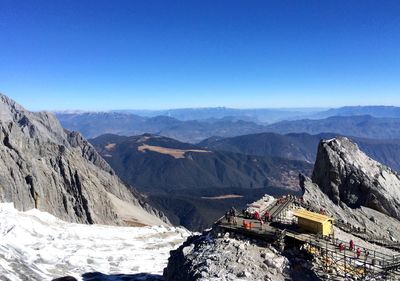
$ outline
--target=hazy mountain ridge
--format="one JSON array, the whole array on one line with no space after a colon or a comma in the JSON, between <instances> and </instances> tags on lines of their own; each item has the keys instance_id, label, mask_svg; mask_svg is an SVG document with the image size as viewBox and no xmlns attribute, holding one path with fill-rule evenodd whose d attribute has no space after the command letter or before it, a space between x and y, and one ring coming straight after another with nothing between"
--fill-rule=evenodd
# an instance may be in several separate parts
<instances>
[{"instance_id":1,"label":"hazy mountain ridge","mask_svg":"<svg viewBox=\"0 0 400 281\"><path fill-rule=\"evenodd\" d=\"M63 126L68 129L81 132L86 137L91 138L110 133L127 136L145 134L143 133L159 134L183 141L195 143L213 135L232 136L239 134L247 134L255 132L263 132L264 126L251 122L240 120L222 119L197 121L199 120L183 121L167 116L143 117L134 114L118 113L85 113L81 114L57 114L57 117Z\"/></svg>"},{"instance_id":2,"label":"hazy mountain ridge","mask_svg":"<svg viewBox=\"0 0 400 281\"><path fill-rule=\"evenodd\" d=\"M267 126L265 131L274 132L282 134L295 133L319 134L328 132L347 136L351 136L363 138L378 139L400 139L400 118L377 118L367 115L361 115L359 116L337 116L324 119L314 120L309 119L290 121L284 121L273 124Z\"/></svg>"},{"instance_id":3,"label":"hazy mountain ridge","mask_svg":"<svg viewBox=\"0 0 400 281\"><path fill-rule=\"evenodd\" d=\"M228 117L238 120L251 121L255 122L268 123L294 118L298 118L301 116L305 116L320 111L320 108L264 108L244 109L240 109L224 107L211 107L207 108L188 108L164 110L148 111L133 110L117 111L115 112L128 112L144 116L151 117L163 115L175 118L182 121L216 119L222 119Z\"/></svg>"},{"instance_id":4,"label":"hazy mountain ridge","mask_svg":"<svg viewBox=\"0 0 400 281\"><path fill-rule=\"evenodd\" d=\"M162 110L145 110L135 109L118 110L102 111L98 112L94 111L72 110L57 111L56 114L75 114L98 113L114 113L131 114L145 117L168 116L183 121L198 120L217 119L230 118L240 120L267 123L279 122L285 120L308 119L322 119L335 116L345 116L368 115L379 118L400 118L400 107L390 106L370 105L372 106L346 106L326 109L322 108L263 108L243 109L224 107L185 108L170 109Z\"/></svg>"},{"instance_id":5,"label":"hazy mountain ridge","mask_svg":"<svg viewBox=\"0 0 400 281\"><path fill-rule=\"evenodd\" d=\"M331 134L318 135L314 136L306 134L292 134L282 135L275 133L261 133L257 134L245 135L228 138L210 138L203 141L198 144L199 146L215 150L224 151L228 151L250 155L277 157L304 161L312 163L315 161L316 149L319 140L325 136L331 136Z\"/></svg>"},{"instance_id":6,"label":"hazy mountain ridge","mask_svg":"<svg viewBox=\"0 0 400 281\"><path fill-rule=\"evenodd\" d=\"M62 125L67 129L81 132L85 136L91 138L109 133L128 136L149 133L162 135L186 142L196 143L213 136L228 137L267 132L273 132L282 134L293 133L307 133L311 134L332 133L363 138L380 139L400 139L400 118L388 118L385 111L392 112L387 107L383 107L382 111L376 110L376 114L385 118L380 118L367 115L359 115L358 112L364 112L360 109L356 110L345 109L349 116L330 116L324 119L316 119L311 117L307 119L303 116L293 117L288 120L266 125L253 122L247 117L240 117L224 116L220 118L212 117L205 119L183 121L169 116L144 117L130 113L112 112L68 114L62 113L56 114ZM324 115L335 114L340 114L341 110L335 109ZM392 111L397 112L398 107L394 107ZM369 113L374 110L364 110Z\"/></svg>"},{"instance_id":7,"label":"hazy mountain ridge","mask_svg":"<svg viewBox=\"0 0 400 281\"><path fill-rule=\"evenodd\" d=\"M400 118L400 107L394 106L382 106L376 105L378 106L346 106L338 108L333 108L328 110L315 113L306 117L308 118L315 119L319 119L331 117L336 116L350 116L365 115L369 115L378 118Z\"/></svg>"},{"instance_id":8,"label":"hazy mountain ridge","mask_svg":"<svg viewBox=\"0 0 400 281\"><path fill-rule=\"evenodd\" d=\"M330 139L338 136L338 134L326 133L316 135L312 135L304 133L293 133L282 135L275 133L262 133L226 138L213 137L203 141L198 144L199 146L214 150L227 151L251 155L279 157L290 159L305 161L312 163L316 160L317 147L321 139ZM400 172L400 140L395 139L391 140L369 139L353 137L348 137L352 140L356 142L365 153L374 159Z\"/></svg>"}]
</instances>

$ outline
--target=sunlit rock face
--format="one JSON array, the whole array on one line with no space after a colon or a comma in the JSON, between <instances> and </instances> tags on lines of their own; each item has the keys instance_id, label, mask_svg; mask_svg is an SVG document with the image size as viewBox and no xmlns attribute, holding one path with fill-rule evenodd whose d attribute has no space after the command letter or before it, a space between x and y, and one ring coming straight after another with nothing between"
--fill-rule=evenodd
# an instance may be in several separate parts
<instances>
[{"instance_id":1,"label":"sunlit rock face","mask_svg":"<svg viewBox=\"0 0 400 281\"><path fill-rule=\"evenodd\" d=\"M164 224L162 215L140 200L138 195L134 195L131 190L122 183L107 163L102 159L88 142L78 133L65 131L55 117L51 114L46 112L34 113L28 111L4 95L0 95L0 202L13 202L18 210L26 210L35 208L48 212L66 221L82 223L146 225Z\"/></svg>"},{"instance_id":2,"label":"sunlit rock face","mask_svg":"<svg viewBox=\"0 0 400 281\"><path fill-rule=\"evenodd\" d=\"M319 145L316 161L312 177L313 182L317 184L321 189L335 204L340 205L344 204L352 208L357 208L361 206L367 207L400 219L400 178L398 174L389 168L372 159L360 150L357 145L346 138L342 137L329 140L321 141Z\"/></svg>"}]
</instances>

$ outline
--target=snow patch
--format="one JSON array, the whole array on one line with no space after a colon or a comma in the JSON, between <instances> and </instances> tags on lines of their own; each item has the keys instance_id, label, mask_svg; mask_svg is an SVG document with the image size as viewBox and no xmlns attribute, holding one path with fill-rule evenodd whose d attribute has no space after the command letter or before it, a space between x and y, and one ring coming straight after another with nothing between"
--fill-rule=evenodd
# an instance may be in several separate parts
<instances>
[{"instance_id":1,"label":"snow patch","mask_svg":"<svg viewBox=\"0 0 400 281\"><path fill-rule=\"evenodd\" d=\"M191 234L187 229L164 226L134 227L122 227L99 225L85 225L65 222L49 214L35 209L25 212L16 211L12 203L0 203L0 276L4 276L8 280L50 280L54 278L69 275L81 280L82 274L90 272L101 272L105 274L135 274L139 273L162 274L163 269L167 264L170 251L178 247Z\"/></svg>"}]
</instances>

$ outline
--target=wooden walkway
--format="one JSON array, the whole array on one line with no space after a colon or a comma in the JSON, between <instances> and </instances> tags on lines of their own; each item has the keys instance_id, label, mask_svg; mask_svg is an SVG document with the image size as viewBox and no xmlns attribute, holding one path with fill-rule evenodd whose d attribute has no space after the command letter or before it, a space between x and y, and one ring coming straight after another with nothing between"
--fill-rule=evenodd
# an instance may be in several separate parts
<instances>
[{"instance_id":1,"label":"wooden walkway","mask_svg":"<svg viewBox=\"0 0 400 281\"><path fill-rule=\"evenodd\" d=\"M340 251L338 244L342 243L347 246L348 241L341 241L337 239L324 238L314 234L297 232L291 226L282 224L270 223L261 223L257 220L245 218L242 216L237 216L229 221L222 217L215 225L225 231L230 232L238 233L248 237L256 238L270 243L279 242L290 239L296 243L303 246L312 254L320 258L323 262L324 266L323 270L332 273L334 268L336 273L342 277L350 276L365 280L379 277L385 280L400 280L400 256L390 256L371 249L360 247L362 253L357 257L355 250L351 251L347 249ZM288 198L288 200L281 202L276 201L263 212L261 216L267 211L277 219L293 202L292 198ZM251 229L245 228L243 222L251 223Z\"/></svg>"},{"instance_id":2,"label":"wooden walkway","mask_svg":"<svg viewBox=\"0 0 400 281\"><path fill-rule=\"evenodd\" d=\"M373 277L380 277L384 276L385 280L391 280L388 276L396 280L400 280L400 256L393 256L378 252L372 249L361 248L361 255L357 257L355 250L351 251L347 248L343 251L339 251L338 243L343 243L347 246L348 241L333 240L328 238L324 239L313 234L307 233L299 233L289 229L282 229L275 227L268 223L263 225L258 221L237 216L236 223L229 223L224 219L220 220L218 227L228 232L238 233L251 238L256 238L266 242L272 243L284 240L291 239L302 245L312 254L323 260L323 269L330 273L334 267L336 271L341 277L351 276L366 280ZM243 227L243 221L249 222L253 225L250 230Z\"/></svg>"},{"instance_id":3,"label":"wooden walkway","mask_svg":"<svg viewBox=\"0 0 400 281\"><path fill-rule=\"evenodd\" d=\"M281 232L278 228L273 227L269 224L261 224L258 220L244 218L243 216L236 216L236 223L232 222L229 222L224 219L223 218L217 226L227 231L238 233L249 237L253 237L261 239L268 241L272 241L276 240L277 235ZM251 229L247 229L243 227L243 222L251 223Z\"/></svg>"}]
</instances>

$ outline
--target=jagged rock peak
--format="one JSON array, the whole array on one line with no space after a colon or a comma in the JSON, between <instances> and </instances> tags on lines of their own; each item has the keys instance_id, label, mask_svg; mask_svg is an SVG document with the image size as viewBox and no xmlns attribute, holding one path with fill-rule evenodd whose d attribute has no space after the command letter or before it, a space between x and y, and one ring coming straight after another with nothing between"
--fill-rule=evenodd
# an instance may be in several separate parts
<instances>
[{"instance_id":1,"label":"jagged rock peak","mask_svg":"<svg viewBox=\"0 0 400 281\"><path fill-rule=\"evenodd\" d=\"M371 208L394 217L400 219L400 178L396 172L389 168L372 159L359 149L357 145L345 137L341 137L328 140L322 140L319 145L315 164L312 179L329 197L335 204L340 205L344 204L352 208L356 208L363 206Z\"/></svg>"},{"instance_id":2,"label":"jagged rock peak","mask_svg":"<svg viewBox=\"0 0 400 281\"><path fill-rule=\"evenodd\" d=\"M82 223L121 224L127 223L136 225L151 224L162 224L165 219L162 214L152 208L120 181L108 164L100 157L92 146L78 133L64 130L54 115L47 112L30 112L6 96L0 93L0 202L13 202L16 208L23 211L35 208L48 212L66 221Z\"/></svg>"}]
</instances>

